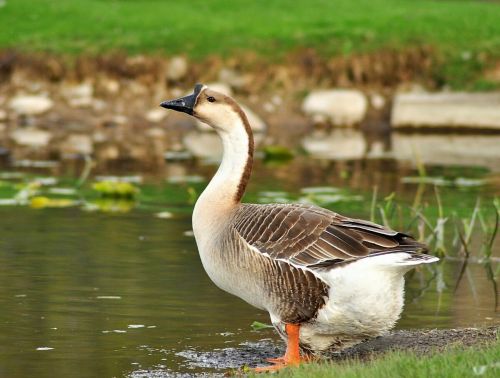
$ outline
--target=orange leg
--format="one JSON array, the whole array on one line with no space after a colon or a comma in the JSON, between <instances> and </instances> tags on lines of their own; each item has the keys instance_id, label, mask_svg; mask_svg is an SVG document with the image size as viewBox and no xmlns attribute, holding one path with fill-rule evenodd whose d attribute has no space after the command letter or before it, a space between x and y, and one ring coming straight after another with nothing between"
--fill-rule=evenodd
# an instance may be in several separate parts
<instances>
[{"instance_id":1,"label":"orange leg","mask_svg":"<svg viewBox=\"0 0 500 378\"><path fill-rule=\"evenodd\" d=\"M275 371L283 368L289 366L298 366L302 362L307 360L300 357L299 344L299 335L300 325L296 324L288 324L288 322L285 326L285 330L287 334L287 346L285 356L273 359L269 359L267 360L275 365L263 367L258 367L253 370L256 372L264 372Z\"/></svg>"}]
</instances>

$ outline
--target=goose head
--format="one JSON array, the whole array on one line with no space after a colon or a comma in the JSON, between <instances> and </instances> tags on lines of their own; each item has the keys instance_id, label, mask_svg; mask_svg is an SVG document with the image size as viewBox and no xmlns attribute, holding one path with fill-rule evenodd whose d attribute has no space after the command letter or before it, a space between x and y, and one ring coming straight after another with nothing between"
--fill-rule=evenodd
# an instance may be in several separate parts
<instances>
[{"instance_id":1,"label":"goose head","mask_svg":"<svg viewBox=\"0 0 500 378\"><path fill-rule=\"evenodd\" d=\"M212 90L206 86L201 84L197 84L192 94L176 99L162 102L159 106L169 109L186 113L195 117L201 121L208 124L217 131L222 133L226 132L230 133L236 127L241 124L245 125L248 124L246 116L237 103L230 97L219 92Z\"/></svg>"}]
</instances>

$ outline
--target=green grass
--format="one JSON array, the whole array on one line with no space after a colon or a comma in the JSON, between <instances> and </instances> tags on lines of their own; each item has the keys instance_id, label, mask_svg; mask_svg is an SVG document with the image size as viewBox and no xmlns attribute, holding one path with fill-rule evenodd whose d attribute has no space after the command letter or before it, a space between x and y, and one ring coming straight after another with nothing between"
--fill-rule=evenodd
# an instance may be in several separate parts
<instances>
[{"instance_id":1,"label":"green grass","mask_svg":"<svg viewBox=\"0 0 500 378\"><path fill-rule=\"evenodd\" d=\"M98 52L114 49L122 49L133 53L144 52L185 53L195 57L202 57L212 54L228 55L237 50L255 50L263 54L270 53L274 56L300 47L313 47L325 55L370 51L385 47L399 48L414 44L424 44L455 52L457 59L469 60L467 53L479 51L500 54L500 3L484 1L418 1L384 0L299 0L292 2L285 0L249 0L245 1L203 0L180 1L88 0L5 0L5 5L0 8L0 47L14 47L26 50L46 50L65 53Z\"/></svg>"},{"instance_id":2,"label":"green grass","mask_svg":"<svg viewBox=\"0 0 500 378\"><path fill-rule=\"evenodd\" d=\"M451 348L444 352L440 352L433 355L424 357L408 352L393 352L367 363L363 363L353 360L341 363L305 364L296 369L288 369L282 372L278 377L323 377L346 378L381 378L400 377L411 378L444 377L448 378L459 377L498 377L500 373L500 340L486 346L467 348Z\"/></svg>"}]
</instances>

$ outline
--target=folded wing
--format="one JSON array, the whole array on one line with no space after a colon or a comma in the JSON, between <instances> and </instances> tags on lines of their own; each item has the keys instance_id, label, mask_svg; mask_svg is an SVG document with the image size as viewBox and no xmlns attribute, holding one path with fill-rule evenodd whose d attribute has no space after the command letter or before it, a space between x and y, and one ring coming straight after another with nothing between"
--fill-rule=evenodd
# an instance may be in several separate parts
<instances>
[{"instance_id":1,"label":"folded wing","mask_svg":"<svg viewBox=\"0 0 500 378\"><path fill-rule=\"evenodd\" d=\"M288 204L256 205L244 204L236 215L235 223L235 229L246 242L265 254L274 259L284 260L290 263L311 268L324 268L382 253L407 252L415 253L427 251L426 246L417 242L409 236L386 228L371 222L345 217L325 209L312 206L296 204L292 205Z\"/></svg>"}]
</instances>

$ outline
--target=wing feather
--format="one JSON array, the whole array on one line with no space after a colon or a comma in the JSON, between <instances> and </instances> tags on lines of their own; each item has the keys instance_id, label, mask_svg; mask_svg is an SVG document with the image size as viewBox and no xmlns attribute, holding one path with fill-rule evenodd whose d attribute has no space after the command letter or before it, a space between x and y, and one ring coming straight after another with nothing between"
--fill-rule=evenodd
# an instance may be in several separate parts
<instances>
[{"instance_id":1,"label":"wing feather","mask_svg":"<svg viewBox=\"0 0 500 378\"><path fill-rule=\"evenodd\" d=\"M426 246L417 242L408 235L386 228L372 222L345 217L325 209L312 206L296 204L281 204L263 205L243 204L236 213L233 224L239 235L249 244L272 258L311 268L330 266L372 255L384 253L427 251Z\"/></svg>"}]
</instances>

